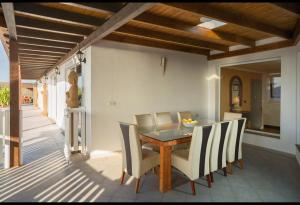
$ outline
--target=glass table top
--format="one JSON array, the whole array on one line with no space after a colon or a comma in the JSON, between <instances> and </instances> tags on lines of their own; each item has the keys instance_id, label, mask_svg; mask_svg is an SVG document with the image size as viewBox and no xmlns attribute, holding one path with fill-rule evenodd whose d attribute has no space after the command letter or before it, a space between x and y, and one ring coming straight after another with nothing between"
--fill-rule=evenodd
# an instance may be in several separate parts
<instances>
[{"instance_id":1,"label":"glass table top","mask_svg":"<svg viewBox=\"0 0 300 205\"><path fill-rule=\"evenodd\" d=\"M175 123L161 127L156 127L138 128L138 132L143 135L163 142L175 140L191 136L193 132L194 126L204 126L210 125L216 123L216 121L209 120L203 119L197 119L198 122L193 126L191 127L187 127L183 125L180 123Z\"/></svg>"}]
</instances>

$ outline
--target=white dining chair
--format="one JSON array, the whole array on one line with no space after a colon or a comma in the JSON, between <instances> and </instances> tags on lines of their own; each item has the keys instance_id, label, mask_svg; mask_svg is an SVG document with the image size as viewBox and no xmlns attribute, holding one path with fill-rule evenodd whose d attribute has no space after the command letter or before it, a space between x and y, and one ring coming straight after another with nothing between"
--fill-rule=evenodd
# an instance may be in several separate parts
<instances>
[{"instance_id":1,"label":"white dining chair","mask_svg":"<svg viewBox=\"0 0 300 205\"><path fill-rule=\"evenodd\" d=\"M154 114L154 117L156 125L158 128L170 125L173 123L170 112L158 112Z\"/></svg>"},{"instance_id":2,"label":"white dining chair","mask_svg":"<svg viewBox=\"0 0 300 205\"><path fill-rule=\"evenodd\" d=\"M152 114L138 114L134 115L134 122L139 126L137 127L148 129L146 128L150 128L155 127L155 123L154 118Z\"/></svg>"},{"instance_id":3,"label":"white dining chair","mask_svg":"<svg viewBox=\"0 0 300 205\"><path fill-rule=\"evenodd\" d=\"M228 141L226 159L227 157L227 172L231 174L232 174L232 164L235 162L239 162L240 167L242 170L244 166L242 156L242 143L244 132L246 122L246 118L239 118L241 119L237 119L233 120L232 125L232 126Z\"/></svg>"},{"instance_id":4,"label":"white dining chair","mask_svg":"<svg viewBox=\"0 0 300 205\"><path fill-rule=\"evenodd\" d=\"M189 149L185 149L173 151L172 156L172 161L171 159L172 166L184 173L190 180L193 195L197 194L195 193L195 185L194 181L201 177L206 176L208 182L208 186L211 187L210 171L209 166L209 162L211 147L215 126L216 125L211 125L207 126L195 126L193 132L192 136L191 145Z\"/></svg>"},{"instance_id":5,"label":"white dining chair","mask_svg":"<svg viewBox=\"0 0 300 205\"><path fill-rule=\"evenodd\" d=\"M214 182L213 172L214 172L220 169L224 171L224 176L227 176L226 163L227 145L232 123L231 121L223 121L225 122L220 122L215 124L215 130L212 142L212 144L210 156L210 174L212 182Z\"/></svg>"},{"instance_id":6,"label":"white dining chair","mask_svg":"<svg viewBox=\"0 0 300 205\"><path fill-rule=\"evenodd\" d=\"M137 114L135 115L134 116L134 122L139 128L146 129L151 129L155 127L156 126L155 123L154 118L152 114ZM148 143L142 143L142 146L145 148L158 152L160 151L159 147Z\"/></svg>"},{"instance_id":7,"label":"white dining chair","mask_svg":"<svg viewBox=\"0 0 300 205\"><path fill-rule=\"evenodd\" d=\"M130 176L132 176L137 179L136 184L136 188L135 190L137 194L139 191L140 177L150 170L158 166L159 164L159 153L146 149L142 149L139 138L137 132L137 125L120 122L120 126L122 134L121 140L122 150L122 169L121 184L125 183L124 182L125 174L126 173Z\"/></svg>"},{"instance_id":8,"label":"white dining chair","mask_svg":"<svg viewBox=\"0 0 300 205\"><path fill-rule=\"evenodd\" d=\"M182 120L185 119L192 119L192 113L189 111L179 111L181 112L177 112L178 122L179 123L183 124L182 123Z\"/></svg>"},{"instance_id":9,"label":"white dining chair","mask_svg":"<svg viewBox=\"0 0 300 205\"><path fill-rule=\"evenodd\" d=\"M223 120L225 121L237 119L242 118L242 114L240 113L226 112L224 112L224 115Z\"/></svg>"}]
</instances>

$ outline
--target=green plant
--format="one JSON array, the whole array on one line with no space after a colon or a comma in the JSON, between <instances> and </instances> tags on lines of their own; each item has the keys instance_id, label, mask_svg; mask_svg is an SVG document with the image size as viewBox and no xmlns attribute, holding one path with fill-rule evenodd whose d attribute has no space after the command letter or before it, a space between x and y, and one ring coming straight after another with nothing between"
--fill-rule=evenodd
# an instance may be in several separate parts
<instances>
[{"instance_id":1,"label":"green plant","mask_svg":"<svg viewBox=\"0 0 300 205\"><path fill-rule=\"evenodd\" d=\"M0 88L0 107L5 107L9 105L10 99L10 92L8 87L4 87Z\"/></svg>"}]
</instances>

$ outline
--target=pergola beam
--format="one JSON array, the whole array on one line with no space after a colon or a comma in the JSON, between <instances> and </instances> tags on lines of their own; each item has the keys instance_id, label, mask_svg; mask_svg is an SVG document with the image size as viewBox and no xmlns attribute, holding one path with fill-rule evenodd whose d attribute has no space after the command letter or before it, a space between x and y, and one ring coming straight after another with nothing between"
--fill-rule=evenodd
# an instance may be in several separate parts
<instances>
[{"instance_id":1,"label":"pergola beam","mask_svg":"<svg viewBox=\"0 0 300 205\"><path fill-rule=\"evenodd\" d=\"M91 33L94 29L84 28L80 27L63 23L59 23L55 22L47 21L40 19L27 18L23 16L16 16L16 26L22 28L26 28L38 30L54 32L64 34L68 34L80 36L86 36Z\"/></svg>"},{"instance_id":2,"label":"pergola beam","mask_svg":"<svg viewBox=\"0 0 300 205\"><path fill-rule=\"evenodd\" d=\"M103 39L109 40L127 43L145 46L159 48L171 50L176 50L178 51L191 53L203 55L209 56L209 49L197 48L189 46L184 45L180 45L155 39L149 39L140 36L136 37L132 36L133 35L128 35L121 33L114 32L108 36Z\"/></svg>"},{"instance_id":3,"label":"pergola beam","mask_svg":"<svg viewBox=\"0 0 300 205\"><path fill-rule=\"evenodd\" d=\"M17 40L17 35L15 19L14 12L14 7L12 3L1 3L2 7L2 9L4 16L5 20L9 35L10 39Z\"/></svg>"},{"instance_id":4,"label":"pergola beam","mask_svg":"<svg viewBox=\"0 0 300 205\"><path fill-rule=\"evenodd\" d=\"M9 54L10 76L10 139L9 137L10 143L10 167L17 167L21 165L20 154L21 156L20 149L20 141L21 143L20 134L21 130L20 117L20 109L21 111L20 102L20 91L21 75L18 56L17 32L16 29L14 11L13 3L1 3L9 35Z\"/></svg>"},{"instance_id":5,"label":"pergola beam","mask_svg":"<svg viewBox=\"0 0 300 205\"><path fill-rule=\"evenodd\" d=\"M274 4L276 6L281 8L293 14L295 14L299 16L300 16L300 4L298 3L290 3L284 2L286 3L271 3Z\"/></svg>"},{"instance_id":6,"label":"pergola beam","mask_svg":"<svg viewBox=\"0 0 300 205\"><path fill-rule=\"evenodd\" d=\"M31 4L25 3L19 3L15 5L15 10L16 14L19 14L33 17L38 18L36 17L41 18L46 20L66 23L85 27L89 27L91 28L101 26L105 21L105 19L101 19L94 17L75 13L47 7L40 5L39 5L32 3ZM95 25L96 26L91 26L91 25Z\"/></svg>"},{"instance_id":7,"label":"pergola beam","mask_svg":"<svg viewBox=\"0 0 300 205\"><path fill-rule=\"evenodd\" d=\"M184 38L171 35L163 33L164 32L159 32L148 29L142 29L131 26L129 26L125 25L116 31L116 32L121 33L135 35L149 38L161 40L180 44L192 46L196 47L213 49L223 51L229 51L229 47L219 44L209 42L200 40L196 40L188 38Z\"/></svg>"},{"instance_id":8,"label":"pergola beam","mask_svg":"<svg viewBox=\"0 0 300 205\"><path fill-rule=\"evenodd\" d=\"M128 3L128 4L115 14L112 16L102 25L95 31L92 33L62 58L51 68L54 68L70 58L72 56L80 49L84 49L92 44L97 41L103 38L119 28L130 21L132 19L139 15L150 8L156 4L154 3Z\"/></svg>"},{"instance_id":9,"label":"pergola beam","mask_svg":"<svg viewBox=\"0 0 300 205\"><path fill-rule=\"evenodd\" d=\"M41 39L45 40L62 42L69 43L77 43L83 40L84 39L82 36L78 36L63 34L51 32L34 30L26 28L17 28L18 36L27 37L35 39Z\"/></svg>"},{"instance_id":10,"label":"pergola beam","mask_svg":"<svg viewBox=\"0 0 300 205\"><path fill-rule=\"evenodd\" d=\"M230 52L217 54L208 56L208 60L212 60L229 57L243 55L252 53L256 52L260 52L270 50L282 48L292 46L294 45L294 42L291 40L286 40L278 42L269 44L267 44L263 45L252 48L248 48L232 51Z\"/></svg>"},{"instance_id":11,"label":"pergola beam","mask_svg":"<svg viewBox=\"0 0 300 205\"><path fill-rule=\"evenodd\" d=\"M29 45L19 44L19 50L28 50L39 51L43 51L55 53L67 53L70 49L57 48L49 47L33 45Z\"/></svg>"},{"instance_id":12,"label":"pergola beam","mask_svg":"<svg viewBox=\"0 0 300 205\"><path fill-rule=\"evenodd\" d=\"M59 42L46 40L41 39L37 39L25 37L20 37L19 35L18 40L18 42L19 44L34 45L49 47L57 48L61 48L70 49L72 48L77 45L74 43Z\"/></svg>"},{"instance_id":13,"label":"pergola beam","mask_svg":"<svg viewBox=\"0 0 300 205\"><path fill-rule=\"evenodd\" d=\"M261 22L248 17L249 16L238 15L233 13L228 10L226 10L220 9L210 5L207 3L202 3L201 6L193 6L192 4L172 3L167 3L167 5L183 10L197 14L201 15L228 23L234 24L238 26L240 26L262 32L288 39L293 35L289 32L267 24Z\"/></svg>"},{"instance_id":14,"label":"pergola beam","mask_svg":"<svg viewBox=\"0 0 300 205\"><path fill-rule=\"evenodd\" d=\"M217 31L213 31L208 29L196 27L195 25L190 25L186 23L180 22L170 18L159 16L149 13L145 12L138 16L134 19L132 21L137 23L150 24L157 26L182 32L189 33L195 36L201 36L215 40L219 40L221 39L230 42L237 43L253 47L255 46L255 40L244 37L238 35L225 32ZM75 7L92 11L96 12L100 12L110 16L114 14L114 11L105 9L100 5L96 3L85 3L79 2L81 3L62 3L65 4L71 5Z\"/></svg>"}]
</instances>

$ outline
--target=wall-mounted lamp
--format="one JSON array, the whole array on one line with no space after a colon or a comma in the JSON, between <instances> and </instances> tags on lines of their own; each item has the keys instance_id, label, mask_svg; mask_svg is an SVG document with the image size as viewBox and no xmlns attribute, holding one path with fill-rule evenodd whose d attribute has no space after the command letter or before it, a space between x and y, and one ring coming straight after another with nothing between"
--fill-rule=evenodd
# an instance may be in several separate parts
<instances>
[{"instance_id":1,"label":"wall-mounted lamp","mask_svg":"<svg viewBox=\"0 0 300 205\"><path fill-rule=\"evenodd\" d=\"M160 64L163 68L163 75L165 75L167 62L167 58L165 57L161 57L161 64Z\"/></svg>"},{"instance_id":2,"label":"wall-mounted lamp","mask_svg":"<svg viewBox=\"0 0 300 205\"><path fill-rule=\"evenodd\" d=\"M79 50L76 54L77 57L80 63L82 63L82 62L86 63L86 58L84 56L83 52Z\"/></svg>"},{"instance_id":3,"label":"wall-mounted lamp","mask_svg":"<svg viewBox=\"0 0 300 205\"><path fill-rule=\"evenodd\" d=\"M45 76L45 80L48 80L48 76L46 74Z\"/></svg>"},{"instance_id":4,"label":"wall-mounted lamp","mask_svg":"<svg viewBox=\"0 0 300 205\"><path fill-rule=\"evenodd\" d=\"M55 69L55 71L56 75L60 75L60 72L57 66Z\"/></svg>"}]
</instances>

